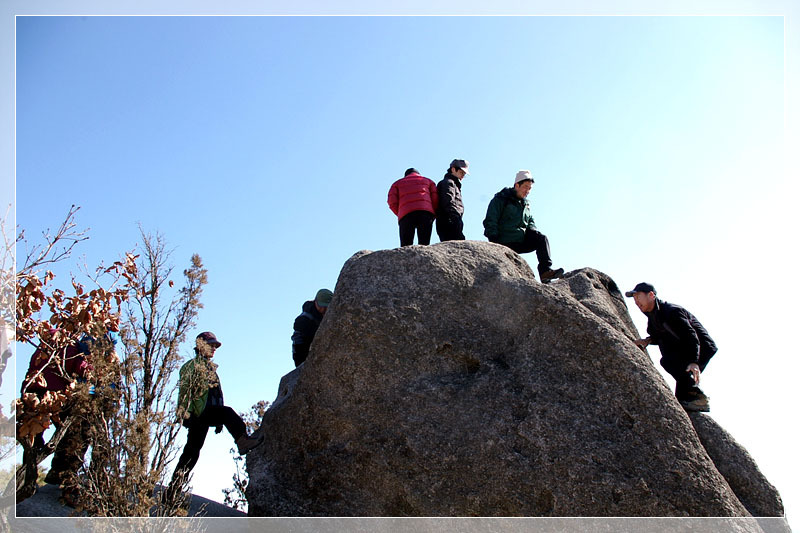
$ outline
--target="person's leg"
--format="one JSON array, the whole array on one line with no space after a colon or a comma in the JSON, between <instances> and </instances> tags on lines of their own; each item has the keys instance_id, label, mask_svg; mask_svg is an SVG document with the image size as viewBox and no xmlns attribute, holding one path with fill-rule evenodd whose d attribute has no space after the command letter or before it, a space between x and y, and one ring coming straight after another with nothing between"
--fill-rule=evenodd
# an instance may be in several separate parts
<instances>
[{"instance_id":1,"label":"person's leg","mask_svg":"<svg viewBox=\"0 0 800 533\"><path fill-rule=\"evenodd\" d=\"M418 243L421 245L429 245L431 237L433 225L434 217L432 213L425 211L420 211L417 226Z\"/></svg>"},{"instance_id":2,"label":"person's leg","mask_svg":"<svg viewBox=\"0 0 800 533\"><path fill-rule=\"evenodd\" d=\"M172 479L170 485L171 489L176 483L182 484L199 459L199 455L207 435L208 430L210 426L205 419L205 417L194 417L188 431L187 441L173 473Z\"/></svg>"},{"instance_id":3,"label":"person's leg","mask_svg":"<svg viewBox=\"0 0 800 533\"><path fill-rule=\"evenodd\" d=\"M552 264L549 241L545 235L538 231L527 228L525 235L525 246L531 250L536 252L538 263L538 270L540 274L551 270Z\"/></svg>"},{"instance_id":4,"label":"person's leg","mask_svg":"<svg viewBox=\"0 0 800 533\"><path fill-rule=\"evenodd\" d=\"M57 484L62 484L71 476L76 475L83 463L83 458L89 446L88 423L82 416L62 412L62 416L71 419L70 425L66 432L57 445L51 463L51 468L45 478L46 483Z\"/></svg>"},{"instance_id":5,"label":"person's leg","mask_svg":"<svg viewBox=\"0 0 800 533\"><path fill-rule=\"evenodd\" d=\"M398 221L401 247L404 246L409 246L413 244L414 232L415 228L414 221L413 212L406 215Z\"/></svg>"}]
</instances>

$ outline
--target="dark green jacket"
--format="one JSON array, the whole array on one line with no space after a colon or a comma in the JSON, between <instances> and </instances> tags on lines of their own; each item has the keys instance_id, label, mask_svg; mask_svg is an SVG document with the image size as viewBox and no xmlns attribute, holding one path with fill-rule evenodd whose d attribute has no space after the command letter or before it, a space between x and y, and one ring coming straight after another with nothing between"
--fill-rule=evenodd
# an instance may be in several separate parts
<instances>
[{"instance_id":1,"label":"dark green jacket","mask_svg":"<svg viewBox=\"0 0 800 533\"><path fill-rule=\"evenodd\" d=\"M536 229L527 198L521 199L517 197L515 189L512 187L503 189L494 196L488 207L486 217L483 222L485 229L484 234L491 242L502 243L518 243L524 240L526 229Z\"/></svg>"}]
</instances>

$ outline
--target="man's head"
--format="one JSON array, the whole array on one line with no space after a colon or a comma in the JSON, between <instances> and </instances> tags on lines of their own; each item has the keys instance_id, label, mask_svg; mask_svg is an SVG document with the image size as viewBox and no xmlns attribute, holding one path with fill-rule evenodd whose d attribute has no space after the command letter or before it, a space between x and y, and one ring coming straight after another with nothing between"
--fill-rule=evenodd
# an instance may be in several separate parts
<instances>
[{"instance_id":1,"label":"man's head","mask_svg":"<svg viewBox=\"0 0 800 533\"><path fill-rule=\"evenodd\" d=\"M333 292L327 289L320 289L316 294L314 302L317 309L320 313L324 315L333 297Z\"/></svg>"},{"instance_id":2,"label":"man's head","mask_svg":"<svg viewBox=\"0 0 800 533\"><path fill-rule=\"evenodd\" d=\"M407 169L404 174L404 177L409 175L412 174L419 174L418 170L412 167Z\"/></svg>"},{"instance_id":3,"label":"man's head","mask_svg":"<svg viewBox=\"0 0 800 533\"><path fill-rule=\"evenodd\" d=\"M514 185L515 191L518 198L522 199L526 198L530 191L534 182L531 174L529 170L521 170L516 173Z\"/></svg>"},{"instance_id":4,"label":"man's head","mask_svg":"<svg viewBox=\"0 0 800 533\"><path fill-rule=\"evenodd\" d=\"M221 346L221 342L218 341L215 335L211 332L202 332L196 337L195 346L195 352L209 358L213 357L215 350Z\"/></svg>"},{"instance_id":5,"label":"man's head","mask_svg":"<svg viewBox=\"0 0 800 533\"><path fill-rule=\"evenodd\" d=\"M652 311L655 306L656 295L656 291L653 285L645 282L641 282L636 285L634 289L625 293L626 297L633 297L638 308L644 313Z\"/></svg>"},{"instance_id":6,"label":"man's head","mask_svg":"<svg viewBox=\"0 0 800 533\"><path fill-rule=\"evenodd\" d=\"M449 172L457 177L461 180L467 175L469 174L468 167L469 169L469 162L465 160L461 159L454 159L451 163L449 168Z\"/></svg>"}]
</instances>

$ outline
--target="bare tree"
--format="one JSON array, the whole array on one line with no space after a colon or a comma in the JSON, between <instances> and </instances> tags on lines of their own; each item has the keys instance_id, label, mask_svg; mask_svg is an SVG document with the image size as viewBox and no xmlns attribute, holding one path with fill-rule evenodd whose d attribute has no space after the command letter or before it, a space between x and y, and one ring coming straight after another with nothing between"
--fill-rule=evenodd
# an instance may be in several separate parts
<instances>
[{"instance_id":1,"label":"bare tree","mask_svg":"<svg viewBox=\"0 0 800 533\"><path fill-rule=\"evenodd\" d=\"M14 273L16 245L27 244L23 231L19 231L13 244L6 231L5 220L2 225L5 251L2 261L2 321L16 320L13 340L37 346L39 371L27 377L19 399L15 400L17 442L23 447L23 462L16 472L16 499L21 500L35 492L38 464L51 454L69 428L72 421L68 418L61 420L59 414L76 393L74 385L62 390L35 394L27 391L29 385L39 382L43 368L48 367L69 382L75 379L66 372L63 358L67 348L77 342L83 335L99 331L117 331L119 327L119 306L127 298L136 269L135 256L129 254L107 268L101 265L90 279L97 286L89 291L73 278L71 283L74 294L70 296L62 289L54 288L51 282L56 276L45 268L69 258L74 247L87 238L86 230L76 230L75 215L79 208L73 205L60 226L53 232L46 230L43 234L42 243L29 247L24 260ZM36 441L35 437L49 427L55 421L58 428L47 443ZM2 500L14 498L12 481L3 492ZM49 312L47 317L42 317L45 311Z\"/></svg>"},{"instance_id":2,"label":"bare tree","mask_svg":"<svg viewBox=\"0 0 800 533\"><path fill-rule=\"evenodd\" d=\"M171 378L182 362L179 349L194 324L201 305L200 298L208 274L198 254L192 255L190 266L183 271L184 285L176 290L172 279L173 267L170 262L172 251L168 250L162 235L145 233L140 227L142 248L133 294L125 306L120 330L124 353L120 362L119 411L114 417L103 418L102 413L94 413L93 418L104 422L111 452L105 458L107 465L94 471L87 469L82 477L83 509L95 516L146 516L154 510L154 487L164 481L167 465L177 454L175 438L180 428L174 399L177 382ZM156 513L170 515L180 512L174 505L156 506Z\"/></svg>"}]
</instances>

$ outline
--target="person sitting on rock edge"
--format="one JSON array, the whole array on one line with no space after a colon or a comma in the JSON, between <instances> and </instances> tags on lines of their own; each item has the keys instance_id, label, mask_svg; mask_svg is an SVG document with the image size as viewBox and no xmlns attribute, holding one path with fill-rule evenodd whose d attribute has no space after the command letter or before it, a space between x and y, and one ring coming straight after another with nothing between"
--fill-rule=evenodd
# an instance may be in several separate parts
<instances>
[{"instance_id":1,"label":"person sitting on rock edge","mask_svg":"<svg viewBox=\"0 0 800 533\"><path fill-rule=\"evenodd\" d=\"M709 399L698 386L700 382L700 375L717 349L716 345L700 322L688 311L682 307L656 298L656 291L652 284L643 282L637 284L634 289L625 293L627 297L633 297L637 307L648 317L647 338L635 341L638 346L643 349L650 344L658 345L662 356L659 363L676 381L675 395L685 410L706 412L710 410Z\"/></svg>"},{"instance_id":2,"label":"person sitting on rock edge","mask_svg":"<svg viewBox=\"0 0 800 533\"><path fill-rule=\"evenodd\" d=\"M263 432L257 439L247 435L246 425L239 415L231 407L225 406L220 381L216 371L217 365L211 361L221 344L212 332L202 332L196 338L195 357L183 365L180 370L178 412L183 425L189 429L186 444L175 468L167 493L174 496L186 480L189 473L196 465L208 431L213 426L217 427L215 433L221 433L223 424L235 441L239 454L245 455L263 441Z\"/></svg>"},{"instance_id":3,"label":"person sitting on rock edge","mask_svg":"<svg viewBox=\"0 0 800 533\"><path fill-rule=\"evenodd\" d=\"M547 283L553 279L562 277L564 272L562 268L552 270L552 265L549 242L546 236L537 230L530 209L530 205L527 197L534 182L532 175L529 170L519 170L516 175L513 188L505 188L498 192L491 201L487 209L486 217L483 222L485 229L484 234L491 242L504 245L520 254L536 251L538 262L538 270L542 282Z\"/></svg>"},{"instance_id":4,"label":"person sitting on rock edge","mask_svg":"<svg viewBox=\"0 0 800 533\"><path fill-rule=\"evenodd\" d=\"M302 313L294 320L294 329L292 337L292 353L294 362L296 367L303 363L307 358L311 344L324 315L333 297L333 292L327 289L320 289L316 294L315 299L311 301L306 301L302 306Z\"/></svg>"}]
</instances>

